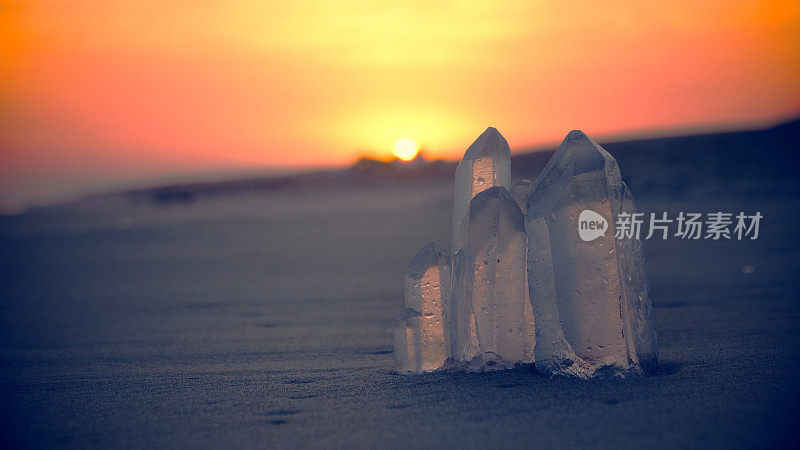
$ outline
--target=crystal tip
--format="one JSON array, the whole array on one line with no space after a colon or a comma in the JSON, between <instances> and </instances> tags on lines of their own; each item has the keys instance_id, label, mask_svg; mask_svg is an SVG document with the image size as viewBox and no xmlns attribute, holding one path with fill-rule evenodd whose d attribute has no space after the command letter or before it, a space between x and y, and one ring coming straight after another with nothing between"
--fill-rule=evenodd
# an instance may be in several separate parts
<instances>
[{"instance_id":1,"label":"crystal tip","mask_svg":"<svg viewBox=\"0 0 800 450\"><path fill-rule=\"evenodd\" d=\"M470 201L469 214L471 218L479 216L483 210L491 205L500 206L505 212L510 213L514 216L523 216L516 201L508 189L502 186L495 186L479 193Z\"/></svg>"},{"instance_id":2,"label":"crystal tip","mask_svg":"<svg viewBox=\"0 0 800 450\"><path fill-rule=\"evenodd\" d=\"M565 139L568 140L575 140L584 139L591 140L588 135L587 135L581 130L573 130L568 133L568 134Z\"/></svg>"},{"instance_id":3,"label":"crystal tip","mask_svg":"<svg viewBox=\"0 0 800 450\"><path fill-rule=\"evenodd\" d=\"M510 149L506 140L496 128L490 126L474 141L466 151L463 159L473 159L491 154L510 154Z\"/></svg>"},{"instance_id":4,"label":"crystal tip","mask_svg":"<svg viewBox=\"0 0 800 450\"><path fill-rule=\"evenodd\" d=\"M430 241L423 245L408 265L407 270L407 277L412 277L421 278L430 267L441 264L445 261L446 256L449 252L446 251L435 242L434 241Z\"/></svg>"}]
</instances>

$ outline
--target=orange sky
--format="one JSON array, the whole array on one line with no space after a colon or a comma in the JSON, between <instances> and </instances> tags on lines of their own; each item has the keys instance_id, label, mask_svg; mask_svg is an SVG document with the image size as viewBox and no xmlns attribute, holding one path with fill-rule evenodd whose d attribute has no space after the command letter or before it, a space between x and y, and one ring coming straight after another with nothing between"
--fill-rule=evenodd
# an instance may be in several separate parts
<instances>
[{"instance_id":1,"label":"orange sky","mask_svg":"<svg viewBox=\"0 0 800 450\"><path fill-rule=\"evenodd\" d=\"M279 168L348 164L364 153L386 158L397 138L412 138L427 149L428 156L455 158L490 124L498 128L515 148L559 140L575 127L599 138L645 132L764 124L800 113L800 2L796 1L529 1L317 1L267 2L73 0L69 1L0 1L0 196L33 199L167 175L226 172L246 168Z\"/></svg>"}]
</instances>

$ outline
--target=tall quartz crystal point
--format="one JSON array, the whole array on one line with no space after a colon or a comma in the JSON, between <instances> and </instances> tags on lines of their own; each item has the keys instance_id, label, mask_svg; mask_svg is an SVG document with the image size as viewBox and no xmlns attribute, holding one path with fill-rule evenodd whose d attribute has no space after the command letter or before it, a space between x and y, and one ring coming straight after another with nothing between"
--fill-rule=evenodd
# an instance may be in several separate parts
<instances>
[{"instance_id":1,"label":"tall quartz crystal point","mask_svg":"<svg viewBox=\"0 0 800 450\"><path fill-rule=\"evenodd\" d=\"M469 204L468 213L463 226L467 234L464 247L454 257L454 274L453 317L451 323L455 342L451 349L451 357L456 361L467 363L470 369L476 370L510 367L520 362L533 362L535 339L532 309L529 302L525 271L527 242L524 226L524 217L514 198L505 187L494 187L477 194Z\"/></svg>"},{"instance_id":2,"label":"tall quartz crystal point","mask_svg":"<svg viewBox=\"0 0 800 450\"><path fill-rule=\"evenodd\" d=\"M651 374L657 370L657 348L651 305L649 298L641 242L637 239L615 237L615 219L620 212L635 213L633 198L623 182L615 159L582 131L571 131L534 184L527 198L525 225L528 237L528 277L531 301L536 321L536 368L546 374L574 376L585 378L608 374L622 376L631 373ZM583 240L579 234L579 226L590 227L589 223L578 223L583 210L592 210L608 222L604 234L592 240ZM595 216L587 218L597 226L603 222Z\"/></svg>"},{"instance_id":3,"label":"tall quartz crystal point","mask_svg":"<svg viewBox=\"0 0 800 450\"><path fill-rule=\"evenodd\" d=\"M450 277L450 253L433 242L428 242L418 252L409 265L404 281L406 310L395 323L394 336L396 367L399 373L415 373L432 371L441 368L446 358L446 340L442 314L443 300L449 299L451 282Z\"/></svg>"},{"instance_id":4,"label":"tall quartz crystal point","mask_svg":"<svg viewBox=\"0 0 800 450\"><path fill-rule=\"evenodd\" d=\"M455 177L452 240L452 254L456 253L463 247L462 224L465 218L470 202L478 193L495 186L509 187L511 179L511 165L509 145L503 136L494 127L489 127L480 135L466 151L457 168Z\"/></svg>"}]
</instances>

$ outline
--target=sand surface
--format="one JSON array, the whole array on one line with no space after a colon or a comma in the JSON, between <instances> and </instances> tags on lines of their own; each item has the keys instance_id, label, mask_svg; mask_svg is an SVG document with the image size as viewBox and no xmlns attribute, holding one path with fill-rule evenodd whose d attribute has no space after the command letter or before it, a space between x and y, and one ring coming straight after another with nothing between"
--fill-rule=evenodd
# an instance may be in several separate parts
<instances>
[{"instance_id":1,"label":"sand surface","mask_svg":"<svg viewBox=\"0 0 800 450\"><path fill-rule=\"evenodd\" d=\"M370 188L358 191L295 192L229 197L164 207L107 199L0 218L0 439L20 447L336 447L565 446L674 448L679 447L761 447L790 442L798 436L800 305L798 263L800 214L796 195L748 196L733 192L684 192L682 196L652 195L637 198L641 212L762 212L761 237L755 241L644 241L652 297L654 301L662 370L658 376L628 380L583 381L545 378L528 369L476 374L459 373L401 376L392 373L391 322L402 310L402 278L405 266L421 244L432 239L449 246L451 191L447 185Z\"/></svg>"}]
</instances>

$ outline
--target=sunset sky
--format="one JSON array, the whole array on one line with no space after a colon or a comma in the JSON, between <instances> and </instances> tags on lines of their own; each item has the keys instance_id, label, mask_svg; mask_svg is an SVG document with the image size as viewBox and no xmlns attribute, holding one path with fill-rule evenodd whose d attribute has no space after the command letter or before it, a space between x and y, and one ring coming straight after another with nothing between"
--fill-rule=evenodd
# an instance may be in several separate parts
<instances>
[{"instance_id":1,"label":"sunset sky","mask_svg":"<svg viewBox=\"0 0 800 450\"><path fill-rule=\"evenodd\" d=\"M474 1L186 1L142 0L0 1L0 196L28 200L72 195L83 191L190 174L221 175L243 170L280 170L349 164L362 154L388 159L397 139L413 139L429 157L456 158L489 124L500 129L514 150L559 141L571 129L579 128L598 139L710 129L762 126L800 114L800 2L794 1Z\"/></svg>"}]
</instances>

